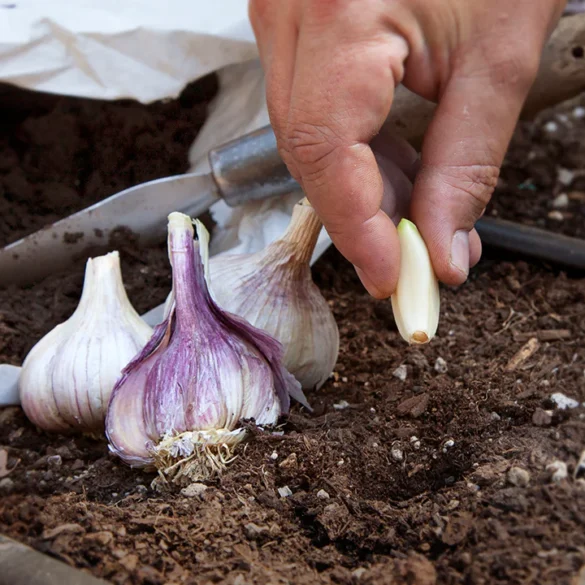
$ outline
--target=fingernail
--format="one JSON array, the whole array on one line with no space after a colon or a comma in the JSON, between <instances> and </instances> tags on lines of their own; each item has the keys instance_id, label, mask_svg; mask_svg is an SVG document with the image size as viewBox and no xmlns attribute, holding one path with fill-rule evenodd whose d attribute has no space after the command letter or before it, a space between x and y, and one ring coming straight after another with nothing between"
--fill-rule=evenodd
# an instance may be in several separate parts
<instances>
[{"instance_id":1,"label":"fingernail","mask_svg":"<svg viewBox=\"0 0 585 585\"><path fill-rule=\"evenodd\" d=\"M354 268L363 285L366 289L369 294L375 298L380 299L389 298L387 297L391 295L385 295L373 282L363 270L358 267L354 265Z\"/></svg>"},{"instance_id":2,"label":"fingernail","mask_svg":"<svg viewBox=\"0 0 585 585\"><path fill-rule=\"evenodd\" d=\"M450 263L467 277L469 270L469 235L467 231L463 230L458 230L454 235L452 239Z\"/></svg>"}]
</instances>

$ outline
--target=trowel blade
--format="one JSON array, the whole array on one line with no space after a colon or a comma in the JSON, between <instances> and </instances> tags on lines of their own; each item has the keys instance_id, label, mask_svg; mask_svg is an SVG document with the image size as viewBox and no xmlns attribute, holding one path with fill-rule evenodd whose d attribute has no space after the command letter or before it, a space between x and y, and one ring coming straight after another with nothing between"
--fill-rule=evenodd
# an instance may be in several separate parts
<instances>
[{"instance_id":1,"label":"trowel blade","mask_svg":"<svg viewBox=\"0 0 585 585\"><path fill-rule=\"evenodd\" d=\"M113 231L119 228L127 229L137 236L139 246L165 237L167 214L177 211L196 217L208 210L211 205L220 199L211 175L191 173L154 180L135 186L113 195L95 204L0 249L0 286L15 285L24 286L29 285L57 271L63 270L76 261L110 251L109 238Z\"/></svg>"}]
</instances>

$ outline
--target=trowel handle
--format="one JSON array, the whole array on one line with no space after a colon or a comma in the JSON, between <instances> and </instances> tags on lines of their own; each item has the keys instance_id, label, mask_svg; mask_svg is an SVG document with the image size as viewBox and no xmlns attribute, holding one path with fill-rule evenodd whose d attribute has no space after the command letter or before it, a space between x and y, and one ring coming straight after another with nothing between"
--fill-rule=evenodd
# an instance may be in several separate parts
<instances>
[{"instance_id":1,"label":"trowel handle","mask_svg":"<svg viewBox=\"0 0 585 585\"><path fill-rule=\"evenodd\" d=\"M228 205L235 207L247 201L268 198L274 196L282 195L301 190L300 185L293 179L278 152L276 138L271 126L266 126L227 143L210 151L208 156L213 177L221 195Z\"/></svg>"}]
</instances>

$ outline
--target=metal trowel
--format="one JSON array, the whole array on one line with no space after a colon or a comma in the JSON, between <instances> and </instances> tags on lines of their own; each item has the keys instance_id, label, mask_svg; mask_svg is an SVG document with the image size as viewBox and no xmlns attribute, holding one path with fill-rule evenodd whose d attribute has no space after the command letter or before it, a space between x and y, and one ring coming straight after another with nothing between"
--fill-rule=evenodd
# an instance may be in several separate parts
<instances>
[{"instance_id":1,"label":"metal trowel","mask_svg":"<svg viewBox=\"0 0 585 585\"><path fill-rule=\"evenodd\" d=\"M267 126L223 145L210 151L208 156L211 170L209 174L192 173L158 179L129 188L6 246L0 250L0 287L10 285L27 286L57 271L65 269L76 261L96 255L109 249L109 236L118 228L130 229L138 238L139 246L165 239L167 215L176 210L196 218L222 199L230 206L237 206L245 202L281 195L299 190L299 186L290 175L277 150L275 136L271 127Z\"/></svg>"}]
</instances>

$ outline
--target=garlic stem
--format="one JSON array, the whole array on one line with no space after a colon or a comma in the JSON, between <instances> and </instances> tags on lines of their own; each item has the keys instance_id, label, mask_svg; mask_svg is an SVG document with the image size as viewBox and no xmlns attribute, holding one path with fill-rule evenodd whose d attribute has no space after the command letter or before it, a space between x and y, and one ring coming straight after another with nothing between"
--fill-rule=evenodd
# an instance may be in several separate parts
<instances>
[{"instance_id":1,"label":"garlic stem","mask_svg":"<svg viewBox=\"0 0 585 585\"><path fill-rule=\"evenodd\" d=\"M172 269L172 284L174 297L177 308L176 315L177 326L184 328L194 327L196 321L201 321L205 314L201 313L197 314L188 308L201 306L201 303L206 302L205 293L207 287L204 275L205 268L203 264L203 270L198 269L203 260L196 262L190 257L193 253L194 243L193 245L194 231L193 224L190 218L182 213L175 212L170 214L168 218L169 240L169 245L172 251L170 258ZM195 253L201 255L200 247L197 243Z\"/></svg>"},{"instance_id":2,"label":"garlic stem","mask_svg":"<svg viewBox=\"0 0 585 585\"><path fill-rule=\"evenodd\" d=\"M289 245L292 259L300 264L305 264L308 266L318 240L322 227L322 222L306 198L294 206L290 223L280 241Z\"/></svg>"},{"instance_id":3,"label":"garlic stem","mask_svg":"<svg viewBox=\"0 0 585 585\"><path fill-rule=\"evenodd\" d=\"M74 313L83 313L90 315L88 311L89 305L99 306L109 314L127 310L137 314L130 302L123 284L119 255L118 251L113 251L102 256L87 259L82 292L79 303Z\"/></svg>"}]
</instances>

